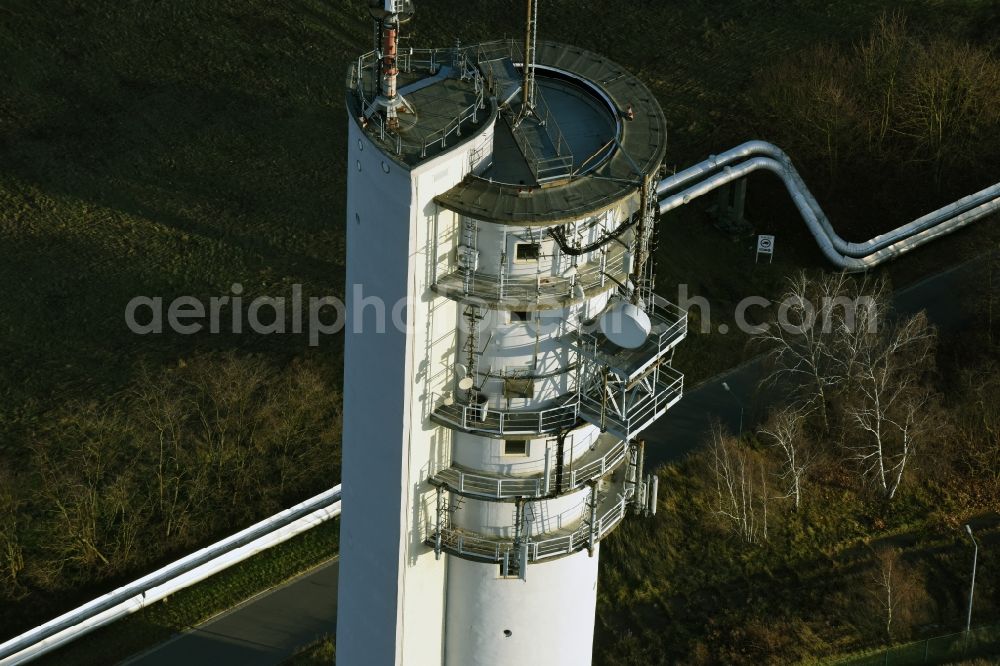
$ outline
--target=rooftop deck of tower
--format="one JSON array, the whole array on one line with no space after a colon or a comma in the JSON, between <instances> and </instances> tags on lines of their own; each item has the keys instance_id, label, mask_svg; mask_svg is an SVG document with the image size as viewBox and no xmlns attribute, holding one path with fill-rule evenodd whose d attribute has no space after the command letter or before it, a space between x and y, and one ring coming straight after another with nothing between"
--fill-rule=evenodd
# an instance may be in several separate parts
<instances>
[{"instance_id":1,"label":"rooftop deck of tower","mask_svg":"<svg viewBox=\"0 0 1000 666\"><path fill-rule=\"evenodd\" d=\"M475 64L461 51L454 49L413 49L399 56L398 93L412 106L416 113L399 112L399 128L390 129L378 113L372 114L371 108L379 94L377 53L373 51L360 56L350 68L347 83L347 107L350 114L386 152L389 156L402 165L411 168L479 134L490 122L497 109L485 90L485 82Z\"/></svg>"},{"instance_id":2,"label":"rooftop deck of tower","mask_svg":"<svg viewBox=\"0 0 1000 666\"><path fill-rule=\"evenodd\" d=\"M604 57L578 47L546 41L538 42L536 62L536 102L532 114L522 114L521 43L505 40L466 47L406 52L399 57L399 92L413 107L415 114L401 113L398 131L387 129L376 113L365 125L367 130L395 160L410 168L478 134L497 113L492 164L435 199L442 207L476 219L518 225L553 225L600 212L638 195L644 177L657 169L666 151L666 121L651 91L623 67ZM374 52L360 57L350 72L348 102L351 114L359 124L376 95L377 58Z\"/></svg>"}]
</instances>

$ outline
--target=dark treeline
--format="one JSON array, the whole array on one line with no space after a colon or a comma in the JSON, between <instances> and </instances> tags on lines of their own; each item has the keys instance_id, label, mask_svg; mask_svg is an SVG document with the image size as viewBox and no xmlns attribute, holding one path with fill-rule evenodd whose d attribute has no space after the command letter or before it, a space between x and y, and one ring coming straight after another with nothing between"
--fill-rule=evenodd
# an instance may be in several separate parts
<instances>
[{"instance_id":1,"label":"dark treeline","mask_svg":"<svg viewBox=\"0 0 1000 666\"><path fill-rule=\"evenodd\" d=\"M909 28L903 13L882 14L866 38L850 46L822 42L758 72L751 101L766 129L797 159L823 166L829 186L855 184L858 174L868 175L867 189L882 184L872 195L879 198L897 191L902 183L922 183L921 189L939 197L941 190L972 187L980 174L991 181L1000 168L1000 59L991 48L944 35L930 36ZM907 196L923 205L924 194L916 192Z\"/></svg>"},{"instance_id":2,"label":"dark treeline","mask_svg":"<svg viewBox=\"0 0 1000 666\"><path fill-rule=\"evenodd\" d=\"M30 444L24 458L0 468L0 625L4 635L65 605L64 595L77 596L80 589L98 589L126 574L132 575L216 537L227 534L334 484L339 480L340 394L326 385L315 369L300 361L281 367L260 357L231 354L203 354L168 370L141 369L129 388L108 399L69 403L47 415L28 436ZM29 600L34 611L29 619L22 609Z\"/></svg>"}]
</instances>

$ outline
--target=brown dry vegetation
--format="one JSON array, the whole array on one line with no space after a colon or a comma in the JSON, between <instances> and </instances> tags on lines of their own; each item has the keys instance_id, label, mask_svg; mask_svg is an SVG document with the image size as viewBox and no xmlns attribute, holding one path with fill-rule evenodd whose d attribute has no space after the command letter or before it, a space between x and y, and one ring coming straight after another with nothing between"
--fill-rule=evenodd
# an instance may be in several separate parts
<instances>
[{"instance_id":1,"label":"brown dry vegetation","mask_svg":"<svg viewBox=\"0 0 1000 666\"><path fill-rule=\"evenodd\" d=\"M893 642L944 634L964 627L971 548L962 526L971 521L981 542L974 622L992 622L1000 611L1000 584L996 552L1000 542L1000 346L992 341L997 325L983 314L964 332L943 338L933 357L913 357L905 347L893 352L915 383L905 390L937 395L935 406L925 405L934 424L930 436L914 440L897 492L891 496L856 451L870 446L870 435L852 415L860 397L848 377L825 394L830 420L825 424L815 406L817 391L808 381L790 395L806 418L795 445L812 461L801 477L801 506L787 490L787 456L770 435L714 435L715 445L661 469L659 512L654 519L631 521L605 543L602 554L597 664L759 664L821 659ZM998 298L988 278L996 268L983 262L973 303ZM912 323L882 324L879 335L890 339ZM771 421L761 429L776 432L779 424ZM889 410L885 417L901 424L898 414ZM723 446L730 464L719 465ZM893 382L911 381L900 374L892 374ZM886 455L900 443L886 441Z\"/></svg>"}]
</instances>

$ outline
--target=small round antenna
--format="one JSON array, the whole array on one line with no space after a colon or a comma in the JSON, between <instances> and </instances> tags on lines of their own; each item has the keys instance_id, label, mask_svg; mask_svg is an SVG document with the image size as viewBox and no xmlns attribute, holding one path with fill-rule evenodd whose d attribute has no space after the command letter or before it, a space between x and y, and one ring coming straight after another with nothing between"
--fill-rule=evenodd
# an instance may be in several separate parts
<instances>
[{"instance_id":1,"label":"small round antenna","mask_svg":"<svg viewBox=\"0 0 1000 666\"><path fill-rule=\"evenodd\" d=\"M626 349L634 349L642 346L646 341L651 330L651 322L648 315L638 307L627 301L620 300L615 303L600 317L599 324L601 331L613 344Z\"/></svg>"},{"instance_id":2,"label":"small round antenna","mask_svg":"<svg viewBox=\"0 0 1000 666\"><path fill-rule=\"evenodd\" d=\"M458 384L458 388L461 390L466 391L470 390L474 385L474 381L472 377L466 376L459 380Z\"/></svg>"}]
</instances>

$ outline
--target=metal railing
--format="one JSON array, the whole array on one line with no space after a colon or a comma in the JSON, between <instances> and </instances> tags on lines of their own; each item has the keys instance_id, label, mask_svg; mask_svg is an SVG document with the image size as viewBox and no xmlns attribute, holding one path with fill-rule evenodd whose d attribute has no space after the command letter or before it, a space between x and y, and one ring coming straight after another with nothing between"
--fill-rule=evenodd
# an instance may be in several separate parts
<instances>
[{"instance_id":1,"label":"metal railing","mask_svg":"<svg viewBox=\"0 0 1000 666\"><path fill-rule=\"evenodd\" d=\"M520 545L527 548L527 559L529 563L571 554L592 546L594 542L601 540L615 528L625 517L634 495L634 488L627 483L620 486L622 492L617 492L611 502L603 502L596 516L596 521L592 524L586 519L580 521L577 527L549 537L527 537L521 541ZM440 545L443 550L463 558L500 563L506 558L517 559L514 540L490 538L459 528L447 526L440 529ZM435 546L436 532L428 537L426 544Z\"/></svg>"},{"instance_id":2,"label":"metal railing","mask_svg":"<svg viewBox=\"0 0 1000 666\"><path fill-rule=\"evenodd\" d=\"M454 66L462 80L471 80L476 97L474 102L461 110L442 128L421 136L419 142L404 141L401 135L389 129L380 114L372 112L375 101L366 94L366 72L370 72L373 87L378 84L375 74L380 55L378 51L371 51L358 57L352 69L352 85L361 105L363 115L375 126L375 131L381 141L385 142L399 156L407 149L425 159L431 146L439 144L442 149L446 147L447 138L454 134L461 135L462 125L469 120L477 123L479 111L484 108L485 83L477 67L469 61L468 54L462 51L457 52L453 49L408 49L405 53L401 53L397 61L402 72L412 72L416 68L426 68L431 72L448 63Z\"/></svg>"},{"instance_id":3,"label":"metal railing","mask_svg":"<svg viewBox=\"0 0 1000 666\"><path fill-rule=\"evenodd\" d=\"M264 550L287 540L341 514L341 484L336 487L255 524L225 539L200 550L7 641L0 645L0 666L9 666L26 663L66 644L100 627L124 617L247 559Z\"/></svg>"},{"instance_id":4,"label":"metal railing","mask_svg":"<svg viewBox=\"0 0 1000 666\"><path fill-rule=\"evenodd\" d=\"M600 253L596 260L578 266L576 275L572 277L539 274L526 276L520 275L493 274L461 268L437 278L434 289L443 295L462 298L471 297L499 303L513 309L549 304L554 305L576 297L575 292L578 288L588 293L601 289L617 288L617 284L608 275L620 281L628 275L629 252L618 243L609 245L608 251Z\"/></svg>"},{"instance_id":5,"label":"metal railing","mask_svg":"<svg viewBox=\"0 0 1000 666\"><path fill-rule=\"evenodd\" d=\"M562 402L555 406L539 410L506 410L490 408L487 403L471 404L456 402L450 403L441 396L433 395L434 401L442 403L431 413L431 419L437 423L469 432L493 435L534 435L554 432L573 427L577 420L579 404L578 394L574 393L564 397Z\"/></svg>"},{"instance_id":6,"label":"metal railing","mask_svg":"<svg viewBox=\"0 0 1000 666\"><path fill-rule=\"evenodd\" d=\"M639 382L624 390L624 396L605 396L606 387L599 381L592 382L589 389L580 393L580 417L625 440L635 437L681 398L683 391L683 375L672 367L662 365L656 370L657 376L646 378L647 385ZM651 392L646 386L651 386Z\"/></svg>"},{"instance_id":7,"label":"metal railing","mask_svg":"<svg viewBox=\"0 0 1000 666\"><path fill-rule=\"evenodd\" d=\"M551 112L542 95L536 93L533 111L538 121L539 126L551 143L556 156L546 158L539 155L522 132L514 131L513 135L526 160L531 171L539 183L546 181L571 176L573 168L573 156L568 151L568 144L554 116ZM476 63L507 57L515 64L520 63L524 67L523 44L518 40L495 40L471 47L469 51L475 51ZM493 88L491 82L487 82L490 94L495 96L500 92Z\"/></svg>"},{"instance_id":8,"label":"metal railing","mask_svg":"<svg viewBox=\"0 0 1000 666\"><path fill-rule=\"evenodd\" d=\"M580 327L576 343L584 356L600 364L618 371L629 370L629 375L624 379L630 379L643 371L660 358L687 336L687 312L680 307L654 294L651 298L645 299L646 303L645 311L652 323L651 334L644 345L636 349L625 349L609 343L595 321Z\"/></svg>"},{"instance_id":9,"label":"metal railing","mask_svg":"<svg viewBox=\"0 0 1000 666\"><path fill-rule=\"evenodd\" d=\"M570 176L573 168L573 157L571 153L564 153L567 144L555 118L552 114L542 95L536 94L533 112L536 117L539 127L552 145L555 155L547 158L540 156L531 144L525 132L521 131L512 131L513 137L521 150L533 175L539 183Z\"/></svg>"},{"instance_id":10,"label":"metal railing","mask_svg":"<svg viewBox=\"0 0 1000 666\"><path fill-rule=\"evenodd\" d=\"M492 499L499 499L521 497L542 497L545 493L545 478L541 476L532 478L498 477L467 472L459 468L451 467L438 474L432 479L433 483L443 485L455 492L468 496Z\"/></svg>"},{"instance_id":11,"label":"metal railing","mask_svg":"<svg viewBox=\"0 0 1000 666\"><path fill-rule=\"evenodd\" d=\"M468 472L458 467L452 466L434 475L431 482L463 495L489 499L539 498L549 495L556 482L555 470L550 470L547 477L544 472L536 476L517 477L481 474ZM564 473L563 493L574 490L588 482L603 477L618 467L627 457L629 448L626 442L609 438L611 445L603 450L599 443L595 450L596 458L590 459L585 455L581 459L587 461Z\"/></svg>"},{"instance_id":12,"label":"metal railing","mask_svg":"<svg viewBox=\"0 0 1000 666\"><path fill-rule=\"evenodd\" d=\"M869 651L865 654L831 660L826 662L840 666L878 666L889 665L893 666L954 663L959 660L970 659L981 656L996 656L1000 651L1000 624L996 624L974 628L970 630L926 639L892 647Z\"/></svg>"}]
</instances>

